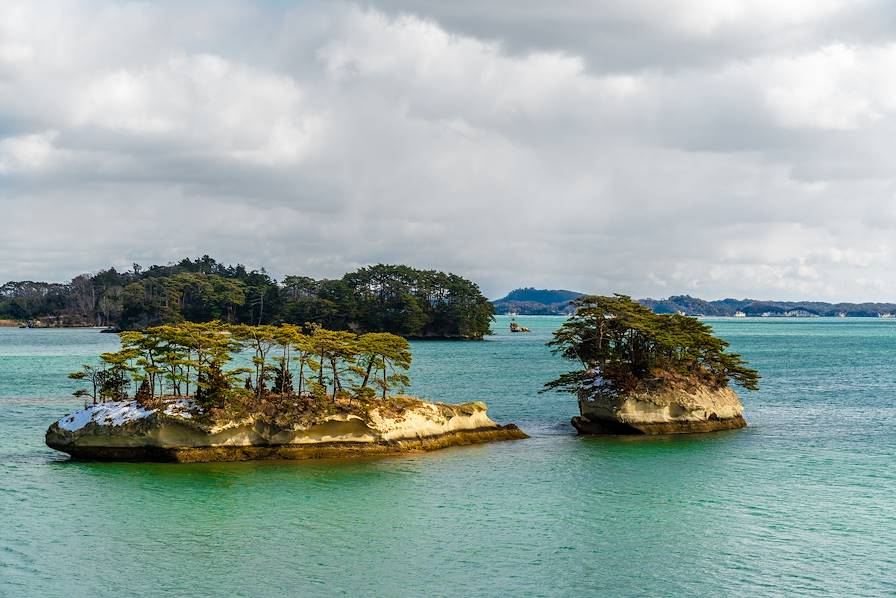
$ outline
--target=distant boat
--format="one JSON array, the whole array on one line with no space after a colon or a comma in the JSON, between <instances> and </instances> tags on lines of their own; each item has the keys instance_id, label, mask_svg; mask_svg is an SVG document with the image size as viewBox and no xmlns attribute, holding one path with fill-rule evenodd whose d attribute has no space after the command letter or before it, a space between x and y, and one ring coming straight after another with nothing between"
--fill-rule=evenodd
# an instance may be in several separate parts
<instances>
[{"instance_id":1,"label":"distant boat","mask_svg":"<svg viewBox=\"0 0 896 598\"><path fill-rule=\"evenodd\" d=\"M877 317L885 319L890 319L894 317L892 313L887 312L885 313L879 313Z\"/></svg>"},{"instance_id":2,"label":"distant boat","mask_svg":"<svg viewBox=\"0 0 896 598\"><path fill-rule=\"evenodd\" d=\"M512 310L508 312L508 314L509 316L514 317L518 315L518 313L516 310Z\"/></svg>"},{"instance_id":3,"label":"distant boat","mask_svg":"<svg viewBox=\"0 0 896 598\"><path fill-rule=\"evenodd\" d=\"M516 321L511 321L510 326L510 331L514 333L521 333L530 332L529 328L519 325Z\"/></svg>"},{"instance_id":4,"label":"distant boat","mask_svg":"<svg viewBox=\"0 0 896 598\"><path fill-rule=\"evenodd\" d=\"M741 311L736 311L734 315L734 317L739 318L743 318L747 317L747 314L745 312Z\"/></svg>"},{"instance_id":5,"label":"distant boat","mask_svg":"<svg viewBox=\"0 0 896 598\"><path fill-rule=\"evenodd\" d=\"M847 313L845 312L839 312L837 315L838 318L843 318L847 317Z\"/></svg>"}]
</instances>

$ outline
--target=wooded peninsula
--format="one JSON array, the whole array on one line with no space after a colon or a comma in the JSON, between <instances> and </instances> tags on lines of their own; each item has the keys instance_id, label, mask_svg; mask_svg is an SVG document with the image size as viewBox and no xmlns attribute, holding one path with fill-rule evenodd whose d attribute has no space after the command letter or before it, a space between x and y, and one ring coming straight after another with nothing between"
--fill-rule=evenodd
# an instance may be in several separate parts
<instances>
[{"instance_id":1,"label":"wooded peninsula","mask_svg":"<svg viewBox=\"0 0 896 598\"><path fill-rule=\"evenodd\" d=\"M378 265L361 268L336 279L315 279L304 276L287 276L278 282L264 270L247 270L243 265L227 266L208 256L167 265L144 268L136 264L126 273L112 268L76 277L67 283L21 281L5 283L0 289L0 319L28 322L36 326L100 326L123 330L137 330L170 323L221 321L228 324L315 324L327 329L357 332L388 332L408 338L480 338L489 333L494 309L475 283L453 274L398 265Z\"/></svg>"}]
</instances>

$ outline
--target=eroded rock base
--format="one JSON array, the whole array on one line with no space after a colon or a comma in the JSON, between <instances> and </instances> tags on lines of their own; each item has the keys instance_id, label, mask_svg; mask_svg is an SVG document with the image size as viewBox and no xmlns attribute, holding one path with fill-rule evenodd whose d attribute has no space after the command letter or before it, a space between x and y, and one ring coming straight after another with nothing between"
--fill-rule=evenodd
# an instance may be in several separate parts
<instances>
[{"instance_id":1,"label":"eroded rock base","mask_svg":"<svg viewBox=\"0 0 896 598\"><path fill-rule=\"evenodd\" d=\"M526 434L514 424L499 427L449 432L435 436L386 442L337 442L284 445L250 446L161 447L151 446L118 447L104 446L76 446L52 447L70 454L75 459L111 461L194 462L221 462L255 460L292 460L350 458L436 450L450 447L529 438Z\"/></svg>"},{"instance_id":2,"label":"eroded rock base","mask_svg":"<svg viewBox=\"0 0 896 598\"><path fill-rule=\"evenodd\" d=\"M571 422L579 434L639 435L656 435L712 432L746 427L748 422L740 415L734 417L718 419L718 418L699 421L678 421L666 422L632 423L615 420L608 420L600 419L594 420L581 416L576 416L572 418Z\"/></svg>"}]
</instances>

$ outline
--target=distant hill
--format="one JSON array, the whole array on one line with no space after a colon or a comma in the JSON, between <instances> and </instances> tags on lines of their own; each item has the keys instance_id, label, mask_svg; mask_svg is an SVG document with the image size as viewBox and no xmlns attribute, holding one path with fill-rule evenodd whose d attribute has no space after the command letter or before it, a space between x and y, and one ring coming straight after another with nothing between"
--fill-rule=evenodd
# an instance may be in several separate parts
<instances>
[{"instance_id":1,"label":"distant hill","mask_svg":"<svg viewBox=\"0 0 896 598\"><path fill-rule=\"evenodd\" d=\"M681 313L696 316L732 317L739 312L752 317L835 317L841 315L852 317L877 317L881 315L891 314L896 318L896 303L832 303L812 301L767 301L751 299L726 299L709 301L687 295L679 295L661 299L642 299L638 302L658 313ZM561 315L573 312L569 302L584 294L574 291L537 289L529 287L516 289L503 298L492 301L497 314L517 313L523 315Z\"/></svg>"},{"instance_id":2,"label":"distant hill","mask_svg":"<svg viewBox=\"0 0 896 598\"><path fill-rule=\"evenodd\" d=\"M497 314L505 314L514 312L526 315L555 315L571 313L570 301L582 295L582 293L566 290L552 290L529 288L520 288L512 291L505 297L492 301Z\"/></svg>"},{"instance_id":3,"label":"distant hill","mask_svg":"<svg viewBox=\"0 0 896 598\"><path fill-rule=\"evenodd\" d=\"M750 299L728 299L708 301L686 295L670 297L666 299L643 299L638 301L658 313L671 313L682 312L688 315L723 316L733 316L739 311L747 316L784 317L811 317L815 316L834 317L841 315L852 317L876 317L882 314L896 314L896 303L832 303L812 301L765 301Z\"/></svg>"}]
</instances>

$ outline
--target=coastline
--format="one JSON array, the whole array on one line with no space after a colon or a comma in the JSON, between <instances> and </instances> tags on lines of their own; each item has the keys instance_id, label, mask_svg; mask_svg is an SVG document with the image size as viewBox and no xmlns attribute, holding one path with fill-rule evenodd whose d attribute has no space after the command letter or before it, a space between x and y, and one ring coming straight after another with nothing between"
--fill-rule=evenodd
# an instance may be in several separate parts
<instances>
[{"instance_id":1,"label":"coastline","mask_svg":"<svg viewBox=\"0 0 896 598\"><path fill-rule=\"evenodd\" d=\"M27 326L24 322L20 322L9 320L4 321L0 321L0 328L14 328L32 330L97 330L104 331L110 329L106 326L94 326L96 325L86 326L69 325L63 326Z\"/></svg>"},{"instance_id":2,"label":"coastline","mask_svg":"<svg viewBox=\"0 0 896 598\"><path fill-rule=\"evenodd\" d=\"M431 451L449 447L528 438L515 424L500 425L488 417L485 404L477 402L450 405L405 398L380 405L357 406L343 412L304 416L271 417L258 414L214 418L189 398L171 398L148 408L135 400L98 403L60 418L47 429L45 439L47 446L81 460L188 462L217 462L222 461L332 459Z\"/></svg>"},{"instance_id":3,"label":"coastline","mask_svg":"<svg viewBox=\"0 0 896 598\"><path fill-rule=\"evenodd\" d=\"M295 444L244 446L159 447L155 446L125 447L107 447L97 446L69 447L62 449L75 460L193 463L264 460L350 459L371 456L387 456L418 452L429 452L446 448L529 438L515 423L495 428L482 428L447 432L442 434L402 440L365 442L330 442Z\"/></svg>"}]
</instances>

